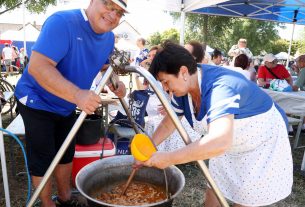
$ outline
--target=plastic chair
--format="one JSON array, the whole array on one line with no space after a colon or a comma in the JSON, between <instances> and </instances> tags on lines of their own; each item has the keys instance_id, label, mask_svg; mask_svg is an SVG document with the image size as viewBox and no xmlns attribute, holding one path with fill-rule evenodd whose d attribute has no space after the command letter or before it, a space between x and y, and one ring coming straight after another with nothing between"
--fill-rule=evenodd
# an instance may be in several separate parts
<instances>
[{"instance_id":1,"label":"plastic chair","mask_svg":"<svg viewBox=\"0 0 305 207\"><path fill-rule=\"evenodd\" d=\"M293 149L295 149L305 147L305 146L299 146L299 141L300 135L302 128L303 123L304 115L290 115L288 116L287 114L288 122L289 124L293 126L297 126L297 131L295 137L294 143L293 145Z\"/></svg>"}]
</instances>

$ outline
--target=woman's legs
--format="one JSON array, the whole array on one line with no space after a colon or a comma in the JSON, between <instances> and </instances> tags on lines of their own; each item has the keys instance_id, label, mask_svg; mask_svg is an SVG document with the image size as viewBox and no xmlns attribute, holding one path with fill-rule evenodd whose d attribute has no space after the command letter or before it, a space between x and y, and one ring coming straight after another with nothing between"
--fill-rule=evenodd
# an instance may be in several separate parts
<instances>
[{"instance_id":1,"label":"woman's legs","mask_svg":"<svg viewBox=\"0 0 305 207\"><path fill-rule=\"evenodd\" d=\"M209 188L206 190L205 201L205 207L221 207L221 205L218 200L213 190ZM243 205L238 204L234 204L233 207L248 207Z\"/></svg>"},{"instance_id":2,"label":"woman's legs","mask_svg":"<svg viewBox=\"0 0 305 207\"><path fill-rule=\"evenodd\" d=\"M221 206L213 190L209 188L207 188L205 195L205 207L221 207Z\"/></svg>"}]
</instances>

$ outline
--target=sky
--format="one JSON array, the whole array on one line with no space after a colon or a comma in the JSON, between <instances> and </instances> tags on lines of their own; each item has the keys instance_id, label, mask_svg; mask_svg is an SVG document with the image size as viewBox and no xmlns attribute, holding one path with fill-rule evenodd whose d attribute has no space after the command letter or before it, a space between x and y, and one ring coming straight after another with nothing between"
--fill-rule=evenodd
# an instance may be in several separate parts
<instances>
[{"instance_id":1,"label":"sky","mask_svg":"<svg viewBox=\"0 0 305 207\"><path fill-rule=\"evenodd\" d=\"M166 30L171 28L175 28L179 29L179 23L174 23L170 15L162 10L165 5L162 3L166 1L162 0L144 0L128 0L128 8L130 12L123 18L128 21L134 28L138 30L142 37L147 38L152 34L157 31L162 32ZM42 24L47 17L56 11L59 10L75 8L86 8L90 0L71 0L68 5L63 5L55 7L49 7L46 13L38 15L26 12L26 23L36 21L37 24ZM2 23L6 22L11 23L18 23L22 24L23 18L22 11L23 10L19 9L12 12L10 12L0 15L0 22ZM290 40L292 32L292 25L287 23L287 29L283 30L279 28L279 33L281 37ZM294 35L294 39L298 39L300 36L300 32L305 27L297 25L295 31ZM57 0L60 2L67 1L65 0Z\"/></svg>"},{"instance_id":2,"label":"sky","mask_svg":"<svg viewBox=\"0 0 305 207\"><path fill-rule=\"evenodd\" d=\"M153 33L158 31L162 32L169 28L178 27L177 25L174 25L172 18L166 13L162 9L162 4L150 3L152 1L146 0L128 0L128 9L130 13L125 15L121 20L126 20L135 28L140 32L141 36L145 37L145 38L149 36ZM37 24L43 24L43 23L47 17L56 11L60 10L78 8L86 8L90 0L73 0L67 5L63 5L55 7L48 7L47 12L39 15L26 12L26 23L36 21ZM17 9L12 12L8 12L0 16L0 24L5 22L10 23L17 23L22 24L23 16L22 9ZM64 0L59 0L57 1L61 2ZM156 2L156 0L153 1Z\"/></svg>"}]
</instances>

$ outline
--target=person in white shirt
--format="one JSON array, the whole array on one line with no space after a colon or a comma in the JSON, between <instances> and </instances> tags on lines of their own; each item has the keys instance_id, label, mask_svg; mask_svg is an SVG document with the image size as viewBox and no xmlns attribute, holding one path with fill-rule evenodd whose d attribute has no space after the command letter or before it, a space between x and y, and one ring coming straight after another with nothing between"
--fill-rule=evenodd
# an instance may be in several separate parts
<instances>
[{"instance_id":1,"label":"person in white shirt","mask_svg":"<svg viewBox=\"0 0 305 207\"><path fill-rule=\"evenodd\" d=\"M233 59L232 63L234 64L235 60L236 57L241 54L244 54L248 56L248 58L252 59L253 57L253 55L249 48L247 48L247 40L242 38L240 39L239 40L237 45L233 45L229 51L228 54L229 56L233 57Z\"/></svg>"},{"instance_id":2,"label":"person in white shirt","mask_svg":"<svg viewBox=\"0 0 305 207\"><path fill-rule=\"evenodd\" d=\"M12 59L13 51L11 47L10 47L8 43L5 43L5 46L2 51L2 55L4 62L4 63L6 67L6 74L7 74L10 72L8 71L13 72L12 63Z\"/></svg>"}]
</instances>

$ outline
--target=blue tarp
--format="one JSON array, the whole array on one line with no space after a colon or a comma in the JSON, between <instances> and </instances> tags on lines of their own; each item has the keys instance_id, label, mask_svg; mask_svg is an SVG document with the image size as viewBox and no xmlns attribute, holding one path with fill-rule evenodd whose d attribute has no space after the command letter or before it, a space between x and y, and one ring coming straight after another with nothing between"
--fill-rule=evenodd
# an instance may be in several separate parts
<instances>
[{"instance_id":1,"label":"blue tarp","mask_svg":"<svg viewBox=\"0 0 305 207\"><path fill-rule=\"evenodd\" d=\"M31 50L33 45L34 45L35 42L29 41L26 42L27 54L29 58L31 55L32 50ZM13 41L12 44L13 45L17 47L18 49L19 51L21 47L22 48L24 45L23 46L24 42L22 41ZM0 44L0 51L1 53L4 46L4 44Z\"/></svg>"},{"instance_id":2,"label":"blue tarp","mask_svg":"<svg viewBox=\"0 0 305 207\"><path fill-rule=\"evenodd\" d=\"M296 24L305 25L305 1L303 0L249 0L231 0L211 6L191 11L191 12L204 14L221 16L238 17L253 19L269 21L273 21L285 23L291 23L295 22Z\"/></svg>"}]
</instances>

